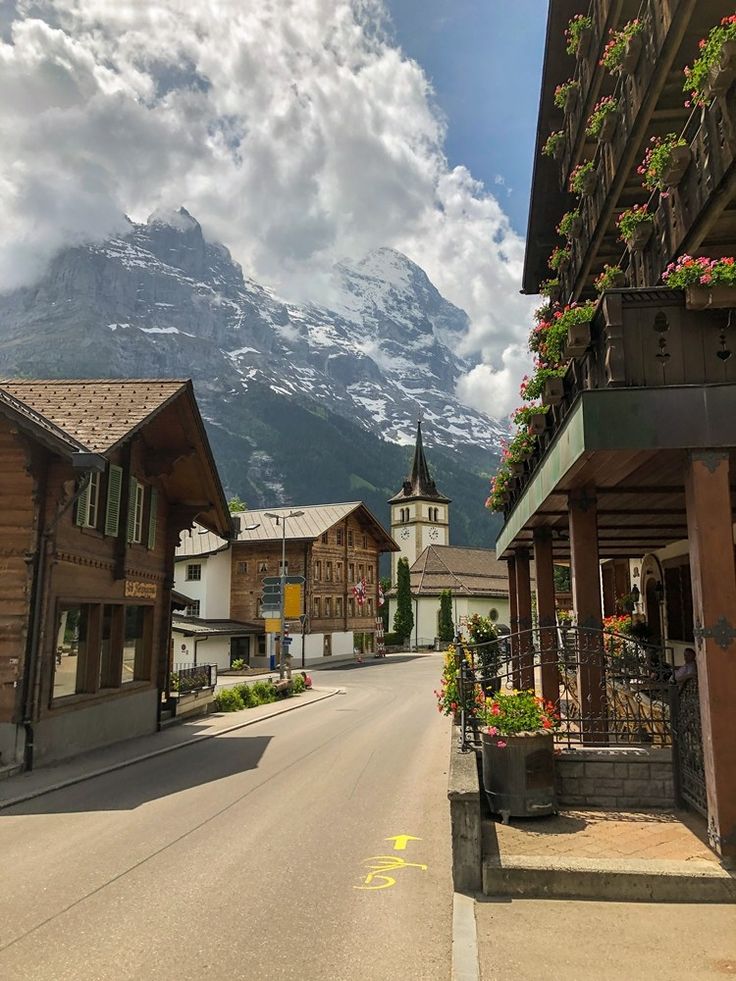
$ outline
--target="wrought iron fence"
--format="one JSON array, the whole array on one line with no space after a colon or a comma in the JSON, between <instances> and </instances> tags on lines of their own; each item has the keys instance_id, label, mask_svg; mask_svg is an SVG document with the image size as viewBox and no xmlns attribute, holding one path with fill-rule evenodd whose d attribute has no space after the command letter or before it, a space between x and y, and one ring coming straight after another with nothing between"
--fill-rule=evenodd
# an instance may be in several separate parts
<instances>
[{"instance_id":1,"label":"wrought iron fence","mask_svg":"<svg viewBox=\"0 0 736 981\"><path fill-rule=\"evenodd\" d=\"M466 645L463 654L458 656L458 681L460 692L462 739L464 745L477 742L480 725L475 696L478 685L488 697L501 690L534 689L553 704L559 717L559 725L554 734L556 743L567 747L580 744L612 746L635 745L672 746L673 737L673 706L678 687L672 682L674 669L671 649L646 643L630 636L577 627L544 627L511 634L483 644Z\"/></svg>"},{"instance_id":2,"label":"wrought iron fence","mask_svg":"<svg viewBox=\"0 0 736 981\"><path fill-rule=\"evenodd\" d=\"M698 682L697 678L689 678L678 686L674 730L675 734L676 772L678 795L683 802L707 817L707 803Z\"/></svg>"},{"instance_id":3,"label":"wrought iron fence","mask_svg":"<svg viewBox=\"0 0 736 981\"><path fill-rule=\"evenodd\" d=\"M190 667L179 667L171 673L171 690L181 695L187 694L192 692L214 687L216 682L217 674L216 665L208 664L188 666Z\"/></svg>"}]
</instances>

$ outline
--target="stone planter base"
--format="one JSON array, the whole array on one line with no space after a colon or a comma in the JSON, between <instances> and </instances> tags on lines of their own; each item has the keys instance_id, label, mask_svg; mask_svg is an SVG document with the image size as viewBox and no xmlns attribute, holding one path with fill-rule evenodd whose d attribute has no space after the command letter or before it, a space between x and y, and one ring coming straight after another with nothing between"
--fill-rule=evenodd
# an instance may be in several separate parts
<instances>
[{"instance_id":1,"label":"stone planter base","mask_svg":"<svg viewBox=\"0 0 736 981\"><path fill-rule=\"evenodd\" d=\"M564 396L564 388L563 379L561 378L549 378L545 380L544 387L542 394L542 404L551 406L558 405L562 400Z\"/></svg>"},{"instance_id":2,"label":"stone planter base","mask_svg":"<svg viewBox=\"0 0 736 981\"><path fill-rule=\"evenodd\" d=\"M646 221L638 225L631 236L626 239L626 245L630 252L635 252L643 250L648 243L653 231L653 225L652 221Z\"/></svg>"},{"instance_id":3,"label":"stone planter base","mask_svg":"<svg viewBox=\"0 0 736 981\"><path fill-rule=\"evenodd\" d=\"M690 310L721 309L729 309L736 308L736 287L724 286L717 286L711 287L698 285L686 287L685 296L686 308Z\"/></svg>"},{"instance_id":4,"label":"stone planter base","mask_svg":"<svg viewBox=\"0 0 736 981\"><path fill-rule=\"evenodd\" d=\"M555 786L553 738L551 733L533 733L499 737L482 732L482 743L483 785L491 810L502 815L506 823L511 816L528 818L556 813L557 809Z\"/></svg>"},{"instance_id":5,"label":"stone planter base","mask_svg":"<svg viewBox=\"0 0 736 981\"><path fill-rule=\"evenodd\" d=\"M689 166L692 159L692 152L690 147L685 146L673 147L670 156L670 161L666 168L662 171L662 182L669 188L673 188L679 185L685 174Z\"/></svg>"}]
</instances>

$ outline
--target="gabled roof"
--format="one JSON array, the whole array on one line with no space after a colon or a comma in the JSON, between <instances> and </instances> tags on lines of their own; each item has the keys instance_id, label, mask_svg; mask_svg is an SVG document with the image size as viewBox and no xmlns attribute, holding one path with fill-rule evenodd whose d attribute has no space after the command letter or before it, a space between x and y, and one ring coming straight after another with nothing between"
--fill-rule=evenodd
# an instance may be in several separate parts
<instances>
[{"instance_id":1,"label":"gabled roof","mask_svg":"<svg viewBox=\"0 0 736 981\"><path fill-rule=\"evenodd\" d=\"M0 388L21 401L93 452L105 453L115 448L188 386L188 382L183 380L6 380L0 381Z\"/></svg>"},{"instance_id":2,"label":"gabled roof","mask_svg":"<svg viewBox=\"0 0 736 981\"><path fill-rule=\"evenodd\" d=\"M423 446L420 420L417 425L417 434L411 472L404 482L400 492L390 499L389 504L405 500L416 499L423 499L437 501L443 503L451 503L449 499L440 494L431 476L424 452Z\"/></svg>"},{"instance_id":3,"label":"gabled roof","mask_svg":"<svg viewBox=\"0 0 736 981\"><path fill-rule=\"evenodd\" d=\"M195 636L235 636L245 634L264 633L264 624L250 621L238 621L222 619L208 619L184 616L174 614L172 618L172 630L185 635Z\"/></svg>"},{"instance_id":4,"label":"gabled roof","mask_svg":"<svg viewBox=\"0 0 736 981\"><path fill-rule=\"evenodd\" d=\"M496 558L494 549L431 545L424 549L410 569L411 591L414 595L437 595L447 589L458 595L504 598L508 596L508 584L507 563Z\"/></svg>"},{"instance_id":5,"label":"gabled roof","mask_svg":"<svg viewBox=\"0 0 736 981\"><path fill-rule=\"evenodd\" d=\"M233 542L249 543L282 541L283 525L267 515L287 516L293 511L303 511L302 516L286 519L286 541L314 541L350 515L354 514L371 529L381 545L381 551L400 551L399 547L362 501L330 504L297 506L282 508L267 508L240 512L232 515L234 530ZM214 553L227 546L228 542L212 534L203 534L196 524L191 531L183 533L176 554L177 560Z\"/></svg>"}]
</instances>

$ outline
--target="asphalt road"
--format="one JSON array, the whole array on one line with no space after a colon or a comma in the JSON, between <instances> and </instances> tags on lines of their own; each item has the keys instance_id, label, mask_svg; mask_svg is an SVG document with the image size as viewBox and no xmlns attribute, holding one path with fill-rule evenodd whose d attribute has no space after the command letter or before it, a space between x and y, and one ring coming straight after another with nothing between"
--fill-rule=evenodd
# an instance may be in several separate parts
<instances>
[{"instance_id":1,"label":"asphalt road","mask_svg":"<svg viewBox=\"0 0 736 981\"><path fill-rule=\"evenodd\" d=\"M330 981L450 979L452 897L448 806L445 792L450 725L434 709L432 693L441 669L440 655L373 663L316 674L315 684L345 687L347 693L226 735L45 796L0 812L0 978L4 981L101 981L192 979L291 979ZM401 851L387 837L413 835Z\"/></svg>"}]
</instances>

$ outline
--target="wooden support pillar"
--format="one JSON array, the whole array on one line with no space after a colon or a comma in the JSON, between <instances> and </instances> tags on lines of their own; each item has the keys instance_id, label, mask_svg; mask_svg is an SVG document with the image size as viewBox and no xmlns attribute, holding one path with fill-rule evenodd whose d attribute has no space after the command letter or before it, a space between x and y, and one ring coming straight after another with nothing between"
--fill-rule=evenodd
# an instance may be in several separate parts
<instances>
[{"instance_id":1,"label":"wooden support pillar","mask_svg":"<svg viewBox=\"0 0 736 981\"><path fill-rule=\"evenodd\" d=\"M535 688L532 624L532 606L529 549L521 548L515 550L516 582L517 611L519 636L518 664L519 682L518 687L525 690Z\"/></svg>"},{"instance_id":2,"label":"wooden support pillar","mask_svg":"<svg viewBox=\"0 0 736 981\"><path fill-rule=\"evenodd\" d=\"M584 488L569 494L568 500L573 601L578 633L578 693L580 705L582 741L587 744L599 744L607 742L605 679L603 668L602 619L600 573L597 521L597 506L594 488Z\"/></svg>"},{"instance_id":3,"label":"wooden support pillar","mask_svg":"<svg viewBox=\"0 0 736 981\"><path fill-rule=\"evenodd\" d=\"M514 686L518 688L520 684L520 677L518 673L518 611L516 577L516 566L515 557L507 559L507 567L509 590L509 612L511 637L510 642L510 653Z\"/></svg>"},{"instance_id":4,"label":"wooden support pillar","mask_svg":"<svg viewBox=\"0 0 736 981\"><path fill-rule=\"evenodd\" d=\"M555 600L553 547L551 531L546 528L536 528L533 533L537 607L540 632L540 657L542 694L544 698L557 704L559 697L559 680Z\"/></svg>"},{"instance_id":5,"label":"wooden support pillar","mask_svg":"<svg viewBox=\"0 0 736 981\"><path fill-rule=\"evenodd\" d=\"M734 707L736 700L736 575L732 530L733 520L730 493L729 454L725 452L692 452L689 457L685 483L687 515L704 763L708 810L708 833L711 846L723 857L732 860L736 859L736 768L734 764Z\"/></svg>"}]
</instances>

